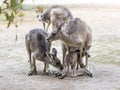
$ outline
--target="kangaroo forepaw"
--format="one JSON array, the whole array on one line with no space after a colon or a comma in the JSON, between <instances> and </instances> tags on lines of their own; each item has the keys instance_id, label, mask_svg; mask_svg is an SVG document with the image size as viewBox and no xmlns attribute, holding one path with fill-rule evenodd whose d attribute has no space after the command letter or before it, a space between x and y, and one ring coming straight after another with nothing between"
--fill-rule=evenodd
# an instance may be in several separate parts
<instances>
[{"instance_id":1,"label":"kangaroo forepaw","mask_svg":"<svg viewBox=\"0 0 120 90\"><path fill-rule=\"evenodd\" d=\"M93 77L93 74L91 73L89 73L88 76Z\"/></svg>"},{"instance_id":2,"label":"kangaroo forepaw","mask_svg":"<svg viewBox=\"0 0 120 90\"><path fill-rule=\"evenodd\" d=\"M92 77L93 77L93 75L90 71L88 72L89 71L86 72L85 70L84 74L89 76Z\"/></svg>"}]
</instances>

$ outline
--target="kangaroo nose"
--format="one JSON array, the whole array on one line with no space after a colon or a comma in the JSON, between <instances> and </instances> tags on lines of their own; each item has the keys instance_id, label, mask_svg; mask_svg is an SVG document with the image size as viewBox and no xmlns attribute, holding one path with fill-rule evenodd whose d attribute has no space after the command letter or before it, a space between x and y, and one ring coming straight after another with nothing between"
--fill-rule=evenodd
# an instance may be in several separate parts
<instances>
[{"instance_id":1,"label":"kangaroo nose","mask_svg":"<svg viewBox=\"0 0 120 90\"><path fill-rule=\"evenodd\" d=\"M46 39L49 41L50 35L48 35Z\"/></svg>"},{"instance_id":2,"label":"kangaroo nose","mask_svg":"<svg viewBox=\"0 0 120 90\"><path fill-rule=\"evenodd\" d=\"M60 70L63 70L63 66L62 66Z\"/></svg>"},{"instance_id":3,"label":"kangaroo nose","mask_svg":"<svg viewBox=\"0 0 120 90\"><path fill-rule=\"evenodd\" d=\"M37 19L39 16L40 15L37 15Z\"/></svg>"},{"instance_id":4,"label":"kangaroo nose","mask_svg":"<svg viewBox=\"0 0 120 90\"><path fill-rule=\"evenodd\" d=\"M48 40L46 41L49 41L49 37L45 38Z\"/></svg>"}]
</instances>

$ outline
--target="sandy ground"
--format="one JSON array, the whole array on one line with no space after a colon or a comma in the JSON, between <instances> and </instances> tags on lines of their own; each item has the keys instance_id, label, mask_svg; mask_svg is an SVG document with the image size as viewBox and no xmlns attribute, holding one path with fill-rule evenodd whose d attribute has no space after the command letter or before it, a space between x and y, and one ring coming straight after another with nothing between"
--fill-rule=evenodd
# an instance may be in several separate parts
<instances>
[{"instance_id":1,"label":"sandy ground","mask_svg":"<svg viewBox=\"0 0 120 90\"><path fill-rule=\"evenodd\" d=\"M57 78L52 75L48 76L42 75L43 66L43 62L37 62L38 75L31 76L27 76L27 73L29 69L28 59L24 43L24 37L27 32L31 29L34 28L38 28L42 27L41 23L38 22L36 18L35 12L29 11L25 11L25 14L24 21L17 29L13 26L11 26L8 30L6 27L5 22L1 21L0 22L0 90L53 90L120 90L120 47L119 49L120 43L120 9L110 8L112 9L94 8L71 8L72 14L73 12L74 17L78 17L85 21L92 29L93 31L93 44L91 50L92 57L90 58L88 66L88 69L93 72L93 76L92 78L87 76L71 77L67 77L62 80ZM62 58L62 54L61 50L60 43L59 41L53 43L53 47L56 47L58 51L58 55L60 59ZM16 31L18 34L18 40L16 43L15 40ZM56 70L55 68L51 67L50 66L50 70Z\"/></svg>"}]
</instances>

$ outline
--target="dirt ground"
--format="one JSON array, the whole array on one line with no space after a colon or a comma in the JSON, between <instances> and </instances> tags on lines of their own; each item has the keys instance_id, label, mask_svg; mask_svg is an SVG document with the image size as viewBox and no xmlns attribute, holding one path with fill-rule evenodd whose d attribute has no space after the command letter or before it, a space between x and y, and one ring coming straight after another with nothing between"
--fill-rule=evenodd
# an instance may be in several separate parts
<instances>
[{"instance_id":1,"label":"dirt ground","mask_svg":"<svg viewBox=\"0 0 120 90\"><path fill-rule=\"evenodd\" d=\"M74 17L78 17L85 21L92 29L93 31L93 42L91 50L91 57L89 60L88 69L93 72L93 76L92 78L87 76L71 77L67 77L63 79L62 80L57 78L52 75L42 75L43 66L43 62L37 62L38 75L28 76L27 77L27 73L29 70L28 58L27 53L25 49L24 39L25 35L30 29L37 28L42 28L42 27L41 23L37 21L36 15L34 11L25 11L25 16L23 22L17 29L13 26L12 26L8 29L6 28L6 24L2 18L0 18L0 90L53 90L120 90L120 9L116 8L105 8L107 9L99 8L70 8L71 12L72 12ZM61 60L62 59L62 55L60 43L59 41L55 41L57 42L53 42L53 47L57 48L58 52L58 56ZM16 33L18 34L18 39L16 43L15 41L15 37ZM58 70L51 66L50 66L50 70Z\"/></svg>"}]
</instances>

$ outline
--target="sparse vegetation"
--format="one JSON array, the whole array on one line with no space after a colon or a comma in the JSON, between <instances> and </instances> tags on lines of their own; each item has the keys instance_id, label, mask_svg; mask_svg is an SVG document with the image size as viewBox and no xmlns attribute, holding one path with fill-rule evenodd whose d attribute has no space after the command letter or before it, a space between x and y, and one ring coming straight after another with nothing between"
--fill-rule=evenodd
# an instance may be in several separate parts
<instances>
[{"instance_id":1,"label":"sparse vegetation","mask_svg":"<svg viewBox=\"0 0 120 90\"><path fill-rule=\"evenodd\" d=\"M22 4L24 0L5 0L1 1L2 5L0 7L0 14L3 14L4 15L7 22L8 22L7 27L9 28L10 25L13 24L16 26L14 27L18 27L18 23L20 23L22 19L21 19L24 15L25 14L21 11L22 5Z\"/></svg>"},{"instance_id":2,"label":"sparse vegetation","mask_svg":"<svg viewBox=\"0 0 120 90\"><path fill-rule=\"evenodd\" d=\"M93 50L92 49L93 54L93 58L92 56L91 61L106 64L111 64L120 65L120 60L119 62L120 56L119 58L120 54L120 47L119 49L120 44L117 42L120 42L119 36L111 35L105 36L107 35L102 35L104 36L101 36L93 42L95 45L95 49L94 47L92 48Z\"/></svg>"},{"instance_id":3,"label":"sparse vegetation","mask_svg":"<svg viewBox=\"0 0 120 90\"><path fill-rule=\"evenodd\" d=\"M120 74L119 76L120 70L120 29L120 17L119 19L120 14L119 9L113 9L112 11L109 9L103 9L99 8L95 9L87 8L80 8L76 7L78 8L70 8L70 9L74 15L74 17L78 17L85 21L92 29L93 31L93 42L91 50L91 57L88 62L89 62L88 67L93 73L93 78L92 78L85 76L76 77L74 78L68 77L62 80L62 81L58 79L53 76L43 76L41 73L43 69L43 63L39 62L37 62L39 74L35 76L29 77L26 74L29 68L28 61L27 53L25 49L25 41L24 43L25 34L29 32L29 30L33 29L34 28L43 28L42 24L37 20L36 15L34 11L29 11L25 10L24 22L17 28L19 38L17 42L14 41L15 33L16 35L15 27L11 25L8 29L7 27L6 29L5 18L3 19L4 16L0 17L0 90L8 90L27 89L25 90L33 89L40 90L38 89L48 90L46 89L57 90L57 89L64 90L77 90L81 89L85 90L92 89L97 90L101 89L104 90L108 89L113 90L119 90L120 88L120 84L119 86L120 80ZM58 53L58 57L62 60L62 56L61 45L59 41L53 43L53 47L57 48ZM54 68L50 66L51 69L55 70ZM51 31L51 27L50 30L48 31ZM83 87L86 86L87 84L87 87Z\"/></svg>"}]
</instances>

